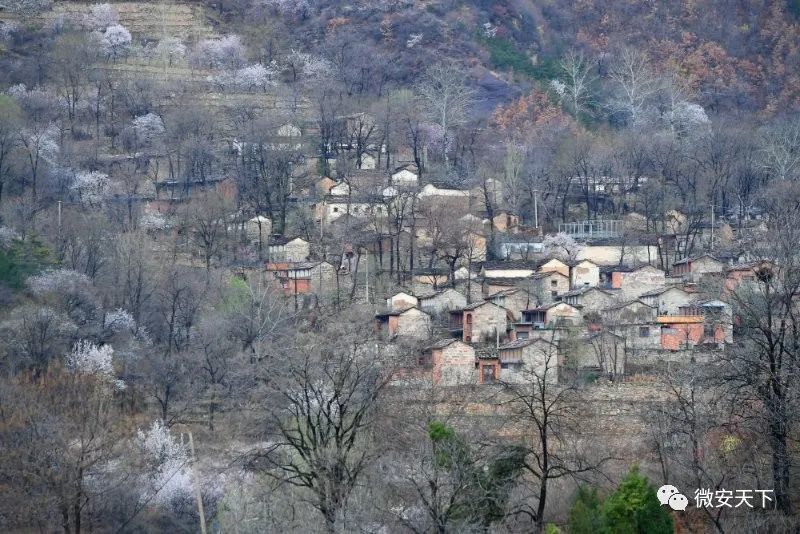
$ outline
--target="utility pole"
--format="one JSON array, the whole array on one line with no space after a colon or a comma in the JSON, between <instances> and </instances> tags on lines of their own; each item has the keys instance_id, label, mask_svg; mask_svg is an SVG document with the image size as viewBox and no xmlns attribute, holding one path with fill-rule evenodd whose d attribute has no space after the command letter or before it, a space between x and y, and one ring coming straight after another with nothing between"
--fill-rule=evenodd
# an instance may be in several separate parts
<instances>
[{"instance_id":1,"label":"utility pole","mask_svg":"<svg viewBox=\"0 0 800 534\"><path fill-rule=\"evenodd\" d=\"M191 456L192 470L193 476L195 483L195 489L198 512L200 519L200 530L201 534L206 534L206 525L199 478L196 467L196 458L192 432L189 430L188 435Z\"/></svg>"},{"instance_id":2,"label":"utility pole","mask_svg":"<svg viewBox=\"0 0 800 534\"><path fill-rule=\"evenodd\" d=\"M539 190L535 189L533 190L534 196L534 211L535 227L538 231L539 226L538 217L538 191Z\"/></svg>"},{"instance_id":3,"label":"utility pole","mask_svg":"<svg viewBox=\"0 0 800 534\"><path fill-rule=\"evenodd\" d=\"M713 251L714 237L715 214L714 206L713 201L711 204L711 232L710 251Z\"/></svg>"},{"instance_id":4,"label":"utility pole","mask_svg":"<svg viewBox=\"0 0 800 534\"><path fill-rule=\"evenodd\" d=\"M60 199L58 202L57 220L58 224L58 231L59 237L60 237L62 229L62 202Z\"/></svg>"},{"instance_id":5,"label":"utility pole","mask_svg":"<svg viewBox=\"0 0 800 534\"><path fill-rule=\"evenodd\" d=\"M370 301L369 296L369 250L366 250L365 259L365 294L366 302L368 305Z\"/></svg>"}]
</instances>

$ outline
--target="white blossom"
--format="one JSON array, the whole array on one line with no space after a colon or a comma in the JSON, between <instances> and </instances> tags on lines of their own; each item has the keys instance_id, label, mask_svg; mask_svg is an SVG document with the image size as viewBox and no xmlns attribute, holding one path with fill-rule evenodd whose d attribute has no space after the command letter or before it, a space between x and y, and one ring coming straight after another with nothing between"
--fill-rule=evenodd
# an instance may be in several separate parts
<instances>
[{"instance_id":1,"label":"white blossom","mask_svg":"<svg viewBox=\"0 0 800 534\"><path fill-rule=\"evenodd\" d=\"M88 27L94 29L101 30L118 24L119 20L119 16L117 10L109 3L91 5L90 12L85 18L85 22Z\"/></svg>"},{"instance_id":2,"label":"white blossom","mask_svg":"<svg viewBox=\"0 0 800 534\"><path fill-rule=\"evenodd\" d=\"M190 59L192 64L200 67L234 69L240 67L244 61L245 49L239 36L235 35L231 35L216 39L205 39L197 44Z\"/></svg>"},{"instance_id":3,"label":"white blossom","mask_svg":"<svg viewBox=\"0 0 800 534\"><path fill-rule=\"evenodd\" d=\"M549 84L554 93L560 97L563 97L566 93L566 88L567 90L566 84L561 81L557 79L552 79Z\"/></svg>"},{"instance_id":4,"label":"white blossom","mask_svg":"<svg viewBox=\"0 0 800 534\"><path fill-rule=\"evenodd\" d=\"M159 41L154 50L155 55L163 60L166 60L171 65L179 59L185 57L186 53L186 47L181 40L175 37L165 37Z\"/></svg>"},{"instance_id":5,"label":"white blossom","mask_svg":"<svg viewBox=\"0 0 800 534\"><path fill-rule=\"evenodd\" d=\"M143 214L139 219L139 226L146 231L158 231L166 229L168 226L168 221L162 215L153 213L155 214Z\"/></svg>"},{"instance_id":6,"label":"white blossom","mask_svg":"<svg viewBox=\"0 0 800 534\"><path fill-rule=\"evenodd\" d=\"M234 90L249 91L255 89L266 90L267 87L277 85L272 79L276 73L274 69L269 69L260 64L255 64L238 69L234 71L227 71L214 76L209 77L210 81L218 86L223 90Z\"/></svg>"},{"instance_id":7,"label":"white blossom","mask_svg":"<svg viewBox=\"0 0 800 534\"><path fill-rule=\"evenodd\" d=\"M55 294L66 295L79 293L91 289L92 285L88 276L73 270L67 269L53 269L40 274L29 277L26 281L27 286L35 296L42 296L48 294Z\"/></svg>"},{"instance_id":8,"label":"white blossom","mask_svg":"<svg viewBox=\"0 0 800 534\"><path fill-rule=\"evenodd\" d=\"M419 34L410 34L409 38L406 42L406 47L410 49L421 42L423 38L423 34L421 33L417 33Z\"/></svg>"},{"instance_id":9,"label":"white blossom","mask_svg":"<svg viewBox=\"0 0 800 534\"><path fill-rule=\"evenodd\" d=\"M82 202L89 204L98 204L104 199L109 188L109 178L106 174L96 171L83 171L76 174L71 189L78 195Z\"/></svg>"},{"instance_id":10,"label":"white blossom","mask_svg":"<svg viewBox=\"0 0 800 534\"><path fill-rule=\"evenodd\" d=\"M315 79L325 78L333 73L333 67L327 59L292 49L285 59L286 69L295 71L295 73L304 78Z\"/></svg>"},{"instance_id":11,"label":"white blossom","mask_svg":"<svg viewBox=\"0 0 800 534\"><path fill-rule=\"evenodd\" d=\"M191 473L188 467L189 461L189 451L171 435L169 429L158 419L153 422L150 428L144 431L140 429L137 433L136 444L148 465L149 469L145 479L142 484L140 499L144 501L151 500L158 503L167 504L178 498L185 498L191 495L193 484Z\"/></svg>"},{"instance_id":12,"label":"white blossom","mask_svg":"<svg viewBox=\"0 0 800 534\"><path fill-rule=\"evenodd\" d=\"M678 104L672 112L672 118L673 124L682 129L688 129L695 126L709 123L710 121L703 107L697 104L683 101Z\"/></svg>"},{"instance_id":13,"label":"white blossom","mask_svg":"<svg viewBox=\"0 0 800 534\"><path fill-rule=\"evenodd\" d=\"M308 16L311 4L308 0L263 0L262 5L268 8L274 9L282 15L286 16L303 18Z\"/></svg>"},{"instance_id":14,"label":"white blossom","mask_svg":"<svg viewBox=\"0 0 800 534\"><path fill-rule=\"evenodd\" d=\"M83 373L101 375L108 377L113 377L114 373L113 366L113 348L109 345L98 346L91 342L86 340L82 340L77 342L72 351L67 358L67 365L72 369Z\"/></svg>"},{"instance_id":15,"label":"white blossom","mask_svg":"<svg viewBox=\"0 0 800 534\"><path fill-rule=\"evenodd\" d=\"M106 55L115 59L124 55L128 50L132 41L132 37L129 31L123 25L115 24L107 28L102 36L101 45Z\"/></svg>"},{"instance_id":16,"label":"white blossom","mask_svg":"<svg viewBox=\"0 0 800 534\"><path fill-rule=\"evenodd\" d=\"M130 313L120 307L115 310L107 313L105 317L104 324L105 328L109 328L115 332L130 331L132 332L136 330L136 321Z\"/></svg>"},{"instance_id":17,"label":"white blossom","mask_svg":"<svg viewBox=\"0 0 800 534\"><path fill-rule=\"evenodd\" d=\"M8 227L4 226L0 226L0 248L6 248L10 247L15 239L19 239L19 235L12 229Z\"/></svg>"},{"instance_id":18,"label":"white blossom","mask_svg":"<svg viewBox=\"0 0 800 534\"><path fill-rule=\"evenodd\" d=\"M4 4L5 8L12 12L24 15L33 15L49 9L53 5L53 0L11 0Z\"/></svg>"},{"instance_id":19,"label":"white blossom","mask_svg":"<svg viewBox=\"0 0 800 534\"><path fill-rule=\"evenodd\" d=\"M162 119L157 115L153 113L148 113L134 118L132 122L134 131L139 142L144 145L150 145L160 136L165 132L165 128Z\"/></svg>"},{"instance_id":20,"label":"white blossom","mask_svg":"<svg viewBox=\"0 0 800 534\"><path fill-rule=\"evenodd\" d=\"M566 261L575 259L579 250L580 246L572 237L564 233L558 233L545 236L543 243L545 253L550 257L554 257Z\"/></svg>"}]
</instances>

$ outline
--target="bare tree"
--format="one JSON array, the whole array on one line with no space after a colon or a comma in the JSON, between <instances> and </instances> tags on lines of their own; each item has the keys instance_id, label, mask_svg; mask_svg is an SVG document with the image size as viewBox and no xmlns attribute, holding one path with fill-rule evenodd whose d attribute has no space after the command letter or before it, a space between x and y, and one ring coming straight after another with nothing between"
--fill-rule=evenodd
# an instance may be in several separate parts
<instances>
[{"instance_id":1,"label":"bare tree","mask_svg":"<svg viewBox=\"0 0 800 534\"><path fill-rule=\"evenodd\" d=\"M609 76L613 83L616 91L608 105L612 113L620 114L627 123L634 126L639 125L644 116L645 111L658 91L659 87L659 80L651 70L649 58L642 51L625 47L620 53L610 71Z\"/></svg>"},{"instance_id":2,"label":"bare tree","mask_svg":"<svg viewBox=\"0 0 800 534\"><path fill-rule=\"evenodd\" d=\"M784 119L773 125L764 129L762 133L762 164L771 176L778 180L784 180L794 178L800 170L800 119L795 117Z\"/></svg>"},{"instance_id":3,"label":"bare tree","mask_svg":"<svg viewBox=\"0 0 800 534\"><path fill-rule=\"evenodd\" d=\"M586 60L581 52L570 51L559 63L562 72L563 86L563 98L569 109L577 118L583 113L589 113L591 107L595 104L592 87L597 78L593 74L592 65Z\"/></svg>"},{"instance_id":4,"label":"bare tree","mask_svg":"<svg viewBox=\"0 0 800 534\"><path fill-rule=\"evenodd\" d=\"M466 83L466 74L456 65L448 63L438 63L429 67L418 81L415 87L415 91L434 122L441 128L443 137L443 153L446 170L449 170L450 164L448 149L451 139L451 131L466 121L473 104L474 92Z\"/></svg>"},{"instance_id":5,"label":"bare tree","mask_svg":"<svg viewBox=\"0 0 800 534\"><path fill-rule=\"evenodd\" d=\"M609 457L591 457L585 444L581 445L577 439L580 435L579 416L582 404L577 387L572 384L559 384L557 359L558 351L557 345L551 342L544 352L544 361L536 366L525 365L521 371L522 381L504 384L503 404L508 408L511 418L524 431L519 444L524 456L522 475L530 481L529 496L509 511L510 516L527 518L533 523L534 532L543 532L548 495L552 483L559 479L566 478L580 479L598 472Z\"/></svg>"},{"instance_id":6,"label":"bare tree","mask_svg":"<svg viewBox=\"0 0 800 534\"><path fill-rule=\"evenodd\" d=\"M267 433L271 444L253 457L253 464L262 468L266 474L309 492L312 505L322 514L327 532L334 532L352 492L366 468L378 453L372 443L371 429L379 408L381 396L391 375L391 363L381 359L378 344L363 333L341 332L344 322L328 323L330 329L302 340L270 372L269 382L276 397L269 402L273 407L269 413L270 428Z\"/></svg>"},{"instance_id":7,"label":"bare tree","mask_svg":"<svg viewBox=\"0 0 800 534\"><path fill-rule=\"evenodd\" d=\"M761 416L754 420L760 423L753 431L766 435L772 462L772 473L777 509L789 515L793 508L791 500L791 481L794 459L790 445L795 427L796 414L800 401L800 390L797 379L800 368L800 319L797 315L796 295L800 292L800 273L796 251L797 243L800 238L800 193L795 184L782 183L778 185L769 197L770 234L755 247L752 253L763 261L749 281L741 284L729 293L737 323L736 334L741 340L738 347L723 356L725 384L730 388L733 402L740 406L751 406Z\"/></svg>"}]
</instances>

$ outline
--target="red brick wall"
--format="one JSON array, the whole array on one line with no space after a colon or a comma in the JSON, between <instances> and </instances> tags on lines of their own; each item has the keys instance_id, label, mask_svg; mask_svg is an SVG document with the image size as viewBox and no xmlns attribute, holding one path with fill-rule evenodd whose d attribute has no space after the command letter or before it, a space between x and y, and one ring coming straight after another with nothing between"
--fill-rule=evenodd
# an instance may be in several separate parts
<instances>
[{"instance_id":1,"label":"red brick wall","mask_svg":"<svg viewBox=\"0 0 800 534\"><path fill-rule=\"evenodd\" d=\"M689 324L679 324L673 325L668 329L662 329L661 338L661 347L668 350L679 350L686 347L688 341L688 345L692 346L696 344L703 338L704 326L702 323L693 323Z\"/></svg>"}]
</instances>

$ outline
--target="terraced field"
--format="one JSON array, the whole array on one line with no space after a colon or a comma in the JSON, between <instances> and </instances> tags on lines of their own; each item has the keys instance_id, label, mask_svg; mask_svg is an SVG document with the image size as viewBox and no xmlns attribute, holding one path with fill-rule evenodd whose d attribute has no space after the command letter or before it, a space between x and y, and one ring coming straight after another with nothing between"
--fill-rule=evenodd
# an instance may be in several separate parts
<instances>
[{"instance_id":1,"label":"terraced field","mask_svg":"<svg viewBox=\"0 0 800 534\"><path fill-rule=\"evenodd\" d=\"M114 2L114 6L118 12L120 24L126 27L136 38L157 39L164 35L177 37L189 43L204 38L213 37L217 35L208 23L202 6L180 3ZM51 11L42 14L26 21L37 23L49 23L61 17L72 17L81 18L88 13L94 2L57 2ZM1 13L0 20L8 21L21 21L19 17L9 13Z\"/></svg>"}]
</instances>

